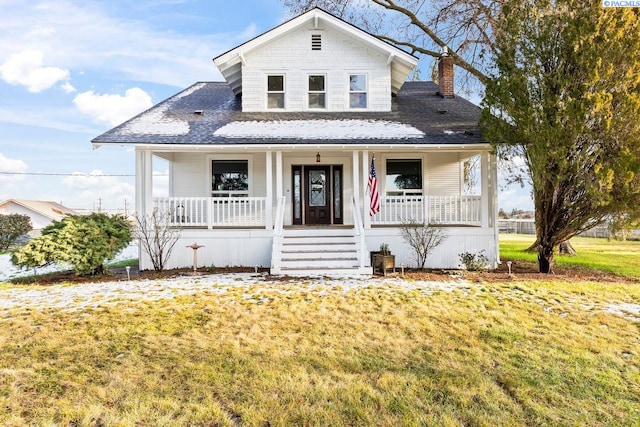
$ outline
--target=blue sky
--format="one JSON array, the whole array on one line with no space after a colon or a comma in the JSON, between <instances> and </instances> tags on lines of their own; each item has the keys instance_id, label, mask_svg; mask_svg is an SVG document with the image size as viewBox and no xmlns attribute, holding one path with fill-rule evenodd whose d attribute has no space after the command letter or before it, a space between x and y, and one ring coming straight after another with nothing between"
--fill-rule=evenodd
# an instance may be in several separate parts
<instances>
[{"instance_id":1,"label":"blue sky","mask_svg":"<svg viewBox=\"0 0 640 427\"><path fill-rule=\"evenodd\" d=\"M126 201L130 209L134 200L134 178L134 155L132 151L121 147L103 147L93 151L90 139L198 81L219 81L223 79L211 61L215 56L283 22L286 12L280 0L143 0L136 1L104 0L63 1L59 0L0 0L0 108L0 200L14 198L52 200L73 208L90 209L100 205L105 209L123 209ZM502 189L500 206L510 211L513 207L529 209L532 203L526 191L515 188ZM158 183L157 196L162 193L165 174L154 179ZM156 173L166 173L166 165L156 161Z\"/></svg>"}]
</instances>

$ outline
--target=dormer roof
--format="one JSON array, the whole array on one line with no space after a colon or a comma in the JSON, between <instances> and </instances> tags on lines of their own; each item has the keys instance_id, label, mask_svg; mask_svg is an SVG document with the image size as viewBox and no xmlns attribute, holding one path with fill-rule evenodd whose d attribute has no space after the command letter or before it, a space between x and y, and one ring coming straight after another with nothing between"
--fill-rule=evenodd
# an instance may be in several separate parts
<instances>
[{"instance_id":1,"label":"dormer roof","mask_svg":"<svg viewBox=\"0 0 640 427\"><path fill-rule=\"evenodd\" d=\"M388 56L388 62L391 67L391 92L396 94L418 62L418 58L391 44L386 42L359 28L321 9L316 7L252 39L212 59L230 86L236 96L242 93L242 67L247 54L270 42L286 35L312 22L316 28L325 27L331 27L365 43L375 50L382 52Z\"/></svg>"}]
</instances>

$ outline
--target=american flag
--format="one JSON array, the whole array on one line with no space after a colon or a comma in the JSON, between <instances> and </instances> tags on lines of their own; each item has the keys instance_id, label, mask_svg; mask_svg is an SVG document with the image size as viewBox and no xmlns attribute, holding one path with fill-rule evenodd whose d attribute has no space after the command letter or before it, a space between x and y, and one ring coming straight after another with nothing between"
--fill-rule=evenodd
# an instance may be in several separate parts
<instances>
[{"instance_id":1,"label":"american flag","mask_svg":"<svg viewBox=\"0 0 640 427\"><path fill-rule=\"evenodd\" d=\"M380 211L380 197L378 189L378 182L375 167L375 157L373 157L371 163L370 172L367 191L369 192L370 196L370 216L374 215Z\"/></svg>"}]
</instances>

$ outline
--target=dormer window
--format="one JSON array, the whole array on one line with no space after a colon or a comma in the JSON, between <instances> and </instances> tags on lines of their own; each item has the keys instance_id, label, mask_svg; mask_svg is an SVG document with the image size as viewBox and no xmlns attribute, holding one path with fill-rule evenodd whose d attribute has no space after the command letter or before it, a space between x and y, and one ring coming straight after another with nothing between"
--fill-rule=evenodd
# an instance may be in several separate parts
<instances>
[{"instance_id":1,"label":"dormer window","mask_svg":"<svg viewBox=\"0 0 640 427\"><path fill-rule=\"evenodd\" d=\"M367 108L367 76L364 74L353 74L349 76L349 107L352 109L363 109Z\"/></svg>"},{"instance_id":2,"label":"dormer window","mask_svg":"<svg viewBox=\"0 0 640 427\"><path fill-rule=\"evenodd\" d=\"M308 82L308 107L311 109L322 109L326 108L326 98L325 79L325 75L309 75Z\"/></svg>"},{"instance_id":3,"label":"dormer window","mask_svg":"<svg viewBox=\"0 0 640 427\"><path fill-rule=\"evenodd\" d=\"M268 75L267 78L267 108L272 109L285 109L285 88L284 75Z\"/></svg>"}]
</instances>

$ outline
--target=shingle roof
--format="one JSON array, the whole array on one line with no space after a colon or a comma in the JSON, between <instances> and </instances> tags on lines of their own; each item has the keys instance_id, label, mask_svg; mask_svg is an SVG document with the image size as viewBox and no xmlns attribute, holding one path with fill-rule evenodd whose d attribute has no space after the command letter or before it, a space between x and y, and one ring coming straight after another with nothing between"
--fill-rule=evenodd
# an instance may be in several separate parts
<instances>
[{"instance_id":1,"label":"shingle roof","mask_svg":"<svg viewBox=\"0 0 640 427\"><path fill-rule=\"evenodd\" d=\"M53 220L60 220L68 215L78 215L79 213L58 203L50 201L29 200L21 199L9 199L0 203L0 208L2 208L14 203L44 216Z\"/></svg>"},{"instance_id":2,"label":"shingle roof","mask_svg":"<svg viewBox=\"0 0 640 427\"><path fill-rule=\"evenodd\" d=\"M260 144L278 145L301 144L341 144L345 145L362 143L362 138L346 135L340 137L335 135L328 139L263 136L226 137L215 133L226 125L239 122L256 122L254 126L282 121L299 122L302 127L311 120L326 120L325 126L338 126L349 121L369 122L379 124L403 125L417 129L422 135L409 137L400 136L392 137L387 133L366 139L368 145L384 144L438 145L453 144L474 144L485 143L478 127L480 108L461 97L443 98L437 95L438 87L434 82L406 82L392 101L392 109L388 112L242 112L241 99L236 97L226 82L208 82L196 84L92 140L97 145L112 143L127 144L243 145Z\"/></svg>"}]
</instances>

